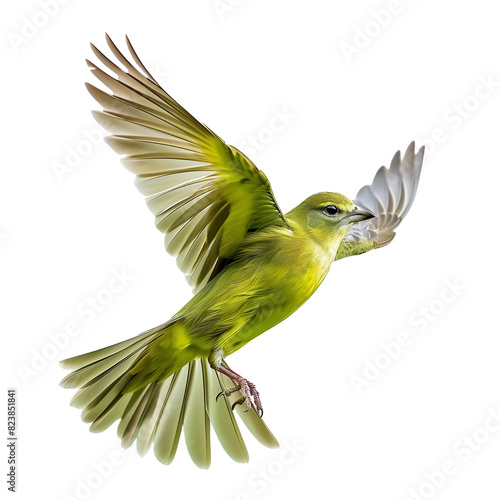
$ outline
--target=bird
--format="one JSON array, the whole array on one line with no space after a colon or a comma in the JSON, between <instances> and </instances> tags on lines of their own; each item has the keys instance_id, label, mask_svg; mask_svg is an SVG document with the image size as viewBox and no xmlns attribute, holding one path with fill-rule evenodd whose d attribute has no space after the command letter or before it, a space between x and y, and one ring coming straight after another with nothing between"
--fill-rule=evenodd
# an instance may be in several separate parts
<instances>
[{"instance_id":1,"label":"bird","mask_svg":"<svg viewBox=\"0 0 500 500\"><path fill-rule=\"evenodd\" d=\"M402 159L399 151L394 155L389 168L379 167L371 185L363 186L353 200L333 191L314 194L286 214L280 209L267 178L243 152L225 142L175 101L160 85L141 62L128 37L124 37L130 54L127 58L106 33L106 40L113 60L91 44L91 50L105 69L87 60L88 67L108 91L87 83L87 89L103 110L93 111L96 121L111 134L105 138L108 145L121 156L123 165L135 175L135 183L155 218L156 227L164 234L165 249L173 256L195 294L184 307L163 324L117 344L61 361L62 368L72 370L61 382L62 387L78 389L70 404L82 410L82 421L91 423L90 432L102 432L119 419L117 433L125 449L135 443L141 457L153 446L155 457L165 465L173 462L182 432L192 461L202 469L211 465L211 427L227 454L236 462L248 463L249 455L234 413L260 443L272 449L279 443L263 420L263 405L255 384L229 367L225 358L291 315L312 295L324 279L334 261L386 246L395 237L395 231L412 206L419 182L425 147L416 152L412 141Z\"/></svg>"}]
</instances>

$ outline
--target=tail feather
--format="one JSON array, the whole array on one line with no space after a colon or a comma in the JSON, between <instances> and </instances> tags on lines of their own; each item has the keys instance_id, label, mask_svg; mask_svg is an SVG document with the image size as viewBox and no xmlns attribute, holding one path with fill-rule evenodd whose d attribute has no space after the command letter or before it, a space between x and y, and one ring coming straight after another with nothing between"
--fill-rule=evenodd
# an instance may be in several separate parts
<instances>
[{"instance_id":1,"label":"tail feather","mask_svg":"<svg viewBox=\"0 0 500 500\"><path fill-rule=\"evenodd\" d=\"M218 394L235 385L229 378L212 369L206 358L198 358L188 363L164 380L160 378L130 392L131 382L140 372L135 369L144 357L151 343L165 333L173 323L169 322L127 341L63 361L62 367L75 369L61 383L62 387L79 388L70 404L82 410L82 419L91 424L91 432L102 432L119 419L118 434L125 449L136 442L138 453L142 456L154 445L155 456L163 463L170 464L174 458L183 428L188 451L195 464L202 468L209 468L211 459L210 425L212 426L225 451L237 462L248 462L248 452L231 406L238 398L237 394L216 399ZM259 416L253 409L247 412L237 404L236 412L253 435L264 445L272 448L278 446L276 439Z\"/></svg>"},{"instance_id":2,"label":"tail feather","mask_svg":"<svg viewBox=\"0 0 500 500\"><path fill-rule=\"evenodd\" d=\"M80 387L113 367L127 359L134 354L142 352L146 346L161 334L171 324L165 324L126 341L95 351L61 361L61 367L75 370L60 381L60 385L66 388L73 388Z\"/></svg>"},{"instance_id":3,"label":"tail feather","mask_svg":"<svg viewBox=\"0 0 500 500\"><path fill-rule=\"evenodd\" d=\"M186 405L186 409L184 419L184 432L187 449L194 463L204 468L208 468L211 461L210 420L207 410L209 402L208 377L211 369L205 361L199 360L190 362L191 368L191 376Z\"/></svg>"},{"instance_id":4,"label":"tail feather","mask_svg":"<svg viewBox=\"0 0 500 500\"><path fill-rule=\"evenodd\" d=\"M187 396L187 392L190 382L190 364L187 364L172 376L172 382L170 386L168 394L165 399L164 409L158 423L158 429L155 439L154 452L157 459L161 462L168 465L174 459L181 433Z\"/></svg>"},{"instance_id":5,"label":"tail feather","mask_svg":"<svg viewBox=\"0 0 500 500\"><path fill-rule=\"evenodd\" d=\"M105 430L110 427L113 423L121 418L129 402L133 395L131 394L126 394L114 405L107 408L91 425L89 430L94 433L99 433Z\"/></svg>"},{"instance_id":6,"label":"tail feather","mask_svg":"<svg viewBox=\"0 0 500 500\"><path fill-rule=\"evenodd\" d=\"M93 423L109 407L115 406L123 397L122 393L123 389L130 379L129 375L125 374L120 377L105 391L101 393L84 408L82 412L82 420L87 423Z\"/></svg>"},{"instance_id":7,"label":"tail feather","mask_svg":"<svg viewBox=\"0 0 500 500\"><path fill-rule=\"evenodd\" d=\"M127 373L130 368L139 355L137 352L133 357L128 356L122 360L118 361L114 366L110 368L86 382L77 393L73 397L70 404L75 407L80 409L85 407L95 400L100 396L105 394L114 383L122 376ZM129 374L129 380L131 377Z\"/></svg>"},{"instance_id":8,"label":"tail feather","mask_svg":"<svg viewBox=\"0 0 500 500\"><path fill-rule=\"evenodd\" d=\"M250 411L246 411L245 405L236 405L235 410L249 431L260 443L269 448L276 448L279 446L278 442L260 416L253 409ZM221 390L232 387L234 384L229 378L212 370L217 375L222 379L221 384ZM231 405L237 401L239 397L239 393L233 393L228 399Z\"/></svg>"},{"instance_id":9,"label":"tail feather","mask_svg":"<svg viewBox=\"0 0 500 500\"><path fill-rule=\"evenodd\" d=\"M141 424L138 430L137 439L137 451L140 456L144 456L149 450L153 444L158 427L159 421L164 408L164 404L172 381L172 376L170 378L158 384L155 384L154 392L152 395L151 400L145 413L143 422Z\"/></svg>"},{"instance_id":10,"label":"tail feather","mask_svg":"<svg viewBox=\"0 0 500 500\"><path fill-rule=\"evenodd\" d=\"M136 438L141 424L144 418L147 407L151 400L151 395L152 395L157 384L152 384L131 394L129 402L122 415L120 423L118 427L118 435L121 439L123 448L127 448L132 445Z\"/></svg>"},{"instance_id":11,"label":"tail feather","mask_svg":"<svg viewBox=\"0 0 500 500\"><path fill-rule=\"evenodd\" d=\"M242 437L228 398L222 397L216 400L217 396L221 391L221 387L223 387L222 376L220 373L213 371L213 376L208 377L209 396L208 405L208 412L212 425L219 440L224 449L233 460L242 463L246 463L249 459L248 452Z\"/></svg>"},{"instance_id":12,"label":"tail feather","mask_svg":"<svg viewBox=\"0 0 500 500\"><path fill-rule=\"evenodd\" d=\"M123 341L101 349L62 360L59 364L64 368L74 370L87 366L92 363L106 358L111 355L119 352L131 345L135 344L142 341L164 329L170 322L166 323L166 324L156 327L125 341Z\"/></svg>"},{"instance_id":13,"label":"tail feather","mask_svg":"<svg viewBox=\"0 0 500 500\"><path fill-rule=\"evenodd\" d=\"M89 382L93 381L101 375L107 373L111 370L114 372L131 358L135 355L137 359L137 355L141 348L138 348L134 345L132 345L123 350L123 351L107 357L101 360L94 362L71 373L62 380L60 385L66 388L74 388L81 387Z\"/></svg>"}]
</instances>

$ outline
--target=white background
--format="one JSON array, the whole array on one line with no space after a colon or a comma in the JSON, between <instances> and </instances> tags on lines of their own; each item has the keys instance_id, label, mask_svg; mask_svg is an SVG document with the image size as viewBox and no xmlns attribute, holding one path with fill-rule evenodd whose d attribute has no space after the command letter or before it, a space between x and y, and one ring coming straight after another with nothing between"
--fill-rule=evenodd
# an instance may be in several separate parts
<instances>
[{"instance_id":1,"label":"white background","mask_svg":"<svg viewBox=\"0 0 500 500\"><path fill-rule=\"evenodd\" d=\"M43 14L42 1L9 2L2 12L2 106L3 150L0 204L0 268L5 386L18 388L19 444L18 498L177 498L220 500L293 498L489 500L499 498L500 426L489 415L499 413L498 268L500 65L498 15L490 1L285 1L210 1L70 1ZM97 107L82 84L93 79L83 60L91 57L90 40L103 49L105 31L122 47L127 33L142 59L172 96L228 142L242 147L250 136L265 138L253 160L268 176L284 212L316 191L339 191L352 197L394 153L414 139L429 146L415 204L390 247L337 263L314 297L290 318L230 357L230 364L257 384L263 399L266 421L283 446L280 450L267 450L245 433L251 463L233 464L213 437L213 466L206 472L191 464L182 437L174 464L167 467L157 462L152 453L142 459L130 448L109 473L97 475L94 464L109 460L121 449L114 428L92 435L69 403L72 393L57 386L64 373L56 361L128 338L171 317L192 295L173 259L165 254L161 237L130 175L104 143L89 145L85 136L98 129L89 112ZM82 312L86 300L101 293L116 270L134 277L91 322ZM55 354L49 334L61 333L70 321L81 329ZM382 348L404 332L413 340L389 361ZM267 129L277 109L294 116L271 139ZM67 173L55 173L77 147L86 154ZM352 378L372 376L358 392ZM364 374L368 363L387 364ZM36 359L36 371L21 375ZM445 461L449 475L439 474ZM490 80L489 91L480 81Z\"/></svg>"}]
</instances>

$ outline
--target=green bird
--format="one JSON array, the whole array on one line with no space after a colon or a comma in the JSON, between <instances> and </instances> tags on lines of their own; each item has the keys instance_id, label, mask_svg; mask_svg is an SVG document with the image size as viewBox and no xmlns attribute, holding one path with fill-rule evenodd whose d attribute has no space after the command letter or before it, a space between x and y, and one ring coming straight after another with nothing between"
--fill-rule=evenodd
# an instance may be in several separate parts
<instances>
[{"instance_id":1,"label":"green bird","mask_svg":"<svg viewBox=\"0 0 500 500\"><path fill-rule=\"evenodd\" d=\"M82 420L91 423L90 431L101 432L119 419L118 434L125 448L136 442L139 455L145 454L154 442L155 457L168 465L174 458L182 430L191 459L201 468L208 468L211 460L210 430L212 426L225 451L237 462L248 462L248 455L234 412L262 444L275 448L279 444L262 419L262 403L254 384L228 367L225 358L289 316L307 300L323 281L333 261L387 245L394 237L394 231L409 210L415 197L423 159L424 147L416 153L412 142L403 158L396 152L389 169L380 167L371 185L361 188L354 202L339 193L325 192L311 196L285 215L279 208L267 177L242 153L199 122L164 91L142 63L126 38L133 63L125 57L107 36L107 43L116 61L111 60L92 45L95 56L115 77L88 61L91 71L113 94L87 84L88 90L104 110L94 112L95 119L112 134L105 141L120 155L126 168L136 175L136 185L154 214L157 228L165 234L165 249L172 255L194 291L194 297L167 322L126 341L62 361L62 367L74 370L60 382L63 387L79 389L70 404L82 410Z\"/></svg>"}]
</instances>

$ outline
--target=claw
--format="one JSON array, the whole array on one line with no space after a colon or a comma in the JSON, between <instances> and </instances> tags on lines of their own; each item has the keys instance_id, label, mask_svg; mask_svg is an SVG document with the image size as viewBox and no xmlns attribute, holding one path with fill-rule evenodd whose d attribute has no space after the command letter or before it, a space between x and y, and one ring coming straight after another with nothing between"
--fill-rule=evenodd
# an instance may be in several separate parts
<instances>
[{"instance_id":1,"label":"claw","mask_svg":"<svg viewBox=\"0 0 500 500\"><path fill-rule=\"evenodd\" d=\"M231 379L235 385L227 389L220 392L216 397L216 402L222 394L227 398L236 392L241 392L241 397L232 404L231 409L233 410L238 405L245 404L246 406L245 412L247 412L251 409L254 409L258 416L261 418L263 414L263 409L259 393L253 383L242 377L226 367L220 366L216 369Z\"/></svg>"},{"instance_id":2,"label":"claw","mask_svg":"<svg viewBox=\"0 0 500 500\"><path fill-rule=\"evenodd\" d=\"M222 391L218 393L216 397L216 401L218 400L220 396L225 395L223 396L228 397L232 395L232 394L241 390L241 386L234 386L230 388ZM232 406L232 410L234 410L234 408L237 404L241 404L245 401L245 397L242 396L242 397L235 402L234 402Z\"/></svg>"},{"instance_id":3,"label":"claw","mask_svg":"<svg viewBox=\"0 0 500 500\"><path fill-rule=\"evenodd\" d=\"M263 412L261 403L258 391L255 388L254 384L240 377L238 380L238 384L220 393L219 394L216 399L223 394L227 397L231 396L234 392L240 392L242 396L232 404L232 410L234 410L235 406L245 403L246 407L245 412L248 412L252 408L256 411L259 416L261 416Z\"/></svg>"},{"instance_id":4,"label":"claw","mask_svg":"<svg viewBox=\"0 0 500 500\"><path fill-rule=\"evenodd\" d=\"M237 400L232 404L231 408L232 412L236 406L239 405L243 404L245 402L245 398L243 396ZM247 411L246 409L245 411Z\"/></svg>"},{"instance_id":5,"label":"claw","mask_svg":"<svg viewBox=\"0 0 500 500\"><path fill-rule=\"evenodd\" d=\"M254 404L252 405L259 416L260 417L264 416L263 415L263 409L259 393L256 388L254 384L252 382L248 382L248 384L253 401Z\"/></svg>"}]
</instances>

